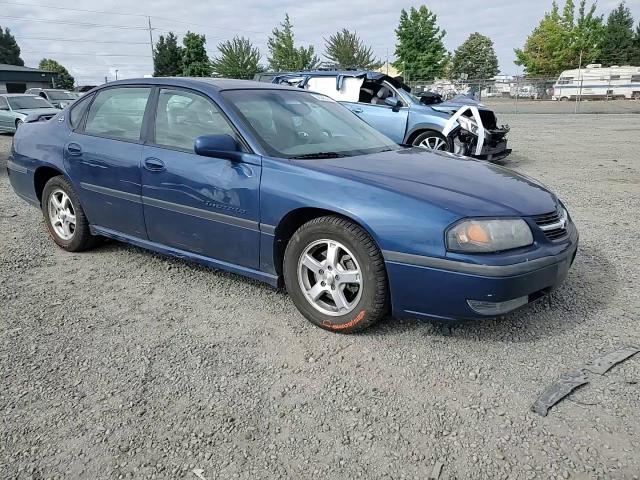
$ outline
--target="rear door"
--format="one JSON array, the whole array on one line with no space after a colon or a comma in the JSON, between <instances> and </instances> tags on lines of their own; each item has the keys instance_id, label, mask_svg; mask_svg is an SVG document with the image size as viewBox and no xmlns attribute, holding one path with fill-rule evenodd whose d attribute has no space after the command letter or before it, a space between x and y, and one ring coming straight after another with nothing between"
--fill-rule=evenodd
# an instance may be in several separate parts
<instances>
[{"instance_id":1,"label":"rear door","mask_svg":"<svg viewBox=\"0 0 640 480\"><path fill-rule=\"evenodd\" d=\"M147 144L143 147L142 164L142 190L145 220L149 239L154 242L226 262L255 269L259 267L259 190L261 171L260 156L247 153L242 162L196 155L193 150L195 139L203 135L228 134L243 142L224 114L210 98L191 90L166 87L157 91L157 108Z\"/></svg>"},{"instance_id":2,"label":"rear door","mask_svg":"<svg viewBox=\"0 0 640 480\"><path fill-rule=\"evenodd\" d=\"M151 88L147 86L122 86L101 90L91 98L76 103L69 113L71 122L82 116L82 109L89 107L85 119L71 133L65 146L65 165L74 184L78 187L83 205L91 224L114 232L145 239L146 235L142 206L140 165L142 152L141 132Z\"/></svg>"}]
</instances>

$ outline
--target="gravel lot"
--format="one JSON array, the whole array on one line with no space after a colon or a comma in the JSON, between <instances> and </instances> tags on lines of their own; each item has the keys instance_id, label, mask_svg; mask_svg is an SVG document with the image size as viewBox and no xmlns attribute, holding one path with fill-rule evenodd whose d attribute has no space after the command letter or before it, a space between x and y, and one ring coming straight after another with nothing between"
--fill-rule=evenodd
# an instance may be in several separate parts
<instances>
[{"instance_id":1,"label":"gravel lot","mask_svg":"<svg viewBox=\"0 0 640 480\"><path fill-rule=\"evenodd\" d=\"M539 114L568 113L572 114L576 112L576 101L570 101L532 100L519 98L516 105L515 99L509 98L502 98L490 97L488 98L483 98L482 102L499 114L525 113L528 114L534 113ZM577 112L584 114L619 114L640 113L640 101L634 100L582 100L577 107Z\"/></svg>"},{"instance_id":2,"label":"gravel lot","mask_svg":"<svg viewBox=\"0 0 640 480\"><path fill-rule=\"evenodd\" d=\"M514 153L505 164L542 180L565 200L581 232L581 248L566 284L546 299L503 320L463 324L450 330L434 324L389 319L365 334L347 336L329 333L307 324L284 293L245 279L113 242L81 255L62 252L46 235L40 212L19 200L8 184L5 165L11 137L0 135L0 290L2 322L0 407L3 413L0 473L3 478L198 478L193 469L205 479L308 478L428 478L437 463L442 462L441 479L510 478L638 479L640 467L640 354L628 360L560 402L544 419L528 411L535 398L562 373L621 346L640 343L640 246L636 238L640 217L639 115L500 115L500 120L512 125L510 140Z\"/></svg>"}]
</instances>

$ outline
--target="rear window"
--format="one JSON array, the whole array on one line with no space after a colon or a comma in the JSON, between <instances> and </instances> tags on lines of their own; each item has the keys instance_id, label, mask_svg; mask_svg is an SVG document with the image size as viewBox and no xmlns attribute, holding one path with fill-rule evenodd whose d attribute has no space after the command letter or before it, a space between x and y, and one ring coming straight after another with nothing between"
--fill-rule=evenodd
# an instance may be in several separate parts
<instances>
[{"instance_id":1,"label":"rear window","mask_svg":"<svg viewBox=\"0 0 640 480\"><path fill-rule=\"evenodd\" d=\"M77 128L80 124L88 107L93 96L86 97L76 103L72 108L69 114L69 120L73 129Z\"/></svg>"},{"instance_id":2,"label":"rear window","mask_svg":"<svg viewBox=\"0 0 640 480\"><path fill-rule=\"evenodd\" d=\"M106 89L98 93L89 110L84 131L89 134L127 141L139 141L145 110L151 89L147 87L123 87Z\"/></svg>"}]
</instances>

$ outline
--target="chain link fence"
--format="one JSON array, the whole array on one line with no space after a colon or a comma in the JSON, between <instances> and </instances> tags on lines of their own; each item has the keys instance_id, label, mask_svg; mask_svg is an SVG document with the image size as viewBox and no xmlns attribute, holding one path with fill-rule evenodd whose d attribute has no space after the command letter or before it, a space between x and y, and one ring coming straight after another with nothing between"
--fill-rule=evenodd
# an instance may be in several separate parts
<instances>
[{"instance_id":1,"label":"chain link fence","mask_svg":"<svg viewBox=\"0 0 640 480\"><path fill-rule=\"evenodd\" d=\"M640 86L637 92L633 89L623 88L611 83L593 88L587 85L576 84L569 94L561 93L566 91L558 83L558 78L527 78L506 76L489 79L457 80L440 79L436 80L405 80L415 95L424 92L432 92L440 94L446 101L458 95L471 96L489 107L497 113L620 113L640 113Z\"/></svg>"}]
</instances>

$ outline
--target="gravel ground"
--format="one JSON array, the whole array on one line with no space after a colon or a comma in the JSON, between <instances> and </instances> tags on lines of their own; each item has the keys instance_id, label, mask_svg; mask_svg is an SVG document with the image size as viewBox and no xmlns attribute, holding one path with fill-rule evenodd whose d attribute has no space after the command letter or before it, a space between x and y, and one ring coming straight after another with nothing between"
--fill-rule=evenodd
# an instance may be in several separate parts
<instances>
[{"instance_id":1,"label":"gravel ground","mask_svg":"<svg viewBox=\"0 0 640 480\"><path fill-rule=\"evenodd\" d=\"M452 329L418 321L390 319L362 335L346 336L326 332L307 324L284 293L242 278L113 242L81 255L62 252L47 238L40 213L17 198L8 185L4 161L12 137L0 135L0 294L2 304L1 385L0 402L3 414L0 470L3 478L169 478L173 479L286 478L427 478L437 464L442 464L441 479L638 478L640 469L640 354L576 391L542 418L528 410L539 393L562 373L623 345L640 344L639 310L640 247L636 239L640 209L639 116L500 115L513 128L510 137L514 153L505 164L543 181L564 198L581 232L581 248L567 282L551 296L503 320L463 324Z\"/></svg>"},{"instance_id":2,"label":"gravel ground","mask_svg":"<svg viewBox=\"0 0 640 480\"><path fill-rule=\"evenodd\" d=\"M518 99L517 105L515 99L509 98L502 98L490 97L482 99L482 102L499 114L525 113L526 114L551 114L555 113L564 114L576 112L576 101L562 101ZM640 101L634 100L587 100L579 102L577 109L577 113L590 114L621 114L640 113Z\"/></svg>"}]
</instances>

